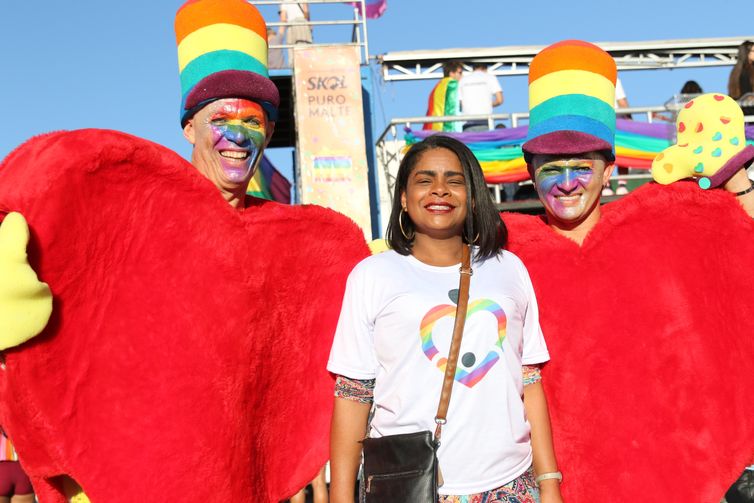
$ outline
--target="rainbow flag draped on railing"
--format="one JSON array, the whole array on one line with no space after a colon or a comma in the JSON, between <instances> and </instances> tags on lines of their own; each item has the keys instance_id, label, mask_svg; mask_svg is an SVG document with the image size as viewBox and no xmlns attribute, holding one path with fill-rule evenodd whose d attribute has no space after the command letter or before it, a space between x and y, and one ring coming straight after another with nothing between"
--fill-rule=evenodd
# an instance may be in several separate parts
<instances>
[{"instance_id":1,"label":"rainbow flag draped on railing","mask_svg":"<svg viewBox=\"0 0 754 503\"><path fill-rule=\"evenodd\" d=\"M460 140L470 148L480 162L488 183L501 183L522 181L529 179L521 147L527 136L527 125L513 128L499 129L486 132L442 133ZM648 123L618 118L616 133L616 162L618 166L649 170L655 156L670 145L675 125L662 123ZM436 131L407 129L404 139L409 146L437 132ZM745 127L747 143L754 145L754 125Z\"/></svg>"}]
</instances>

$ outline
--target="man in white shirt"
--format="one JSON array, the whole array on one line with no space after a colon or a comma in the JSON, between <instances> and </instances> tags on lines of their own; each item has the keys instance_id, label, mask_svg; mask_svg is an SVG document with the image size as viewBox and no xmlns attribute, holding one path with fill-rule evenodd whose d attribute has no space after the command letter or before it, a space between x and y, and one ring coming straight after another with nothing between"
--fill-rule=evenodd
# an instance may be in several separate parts
<instances>
[{"instance_id":1,"label":"man in white shirt","mask_svg":"<svg viewBox=\"0 0 754 503\"><path fill-rule=\"evenodd\" d=\"M487 115L492 113L494 107L503 104L503 93L500 85L495 77L487 73L487 66L483 63L474 63L472 73L463 77L459 84L459 97L461 104L462 115ZM463 131L489 131L488 122L483 120L466 121L463 127Z\"/></svg>"}]
</instances>

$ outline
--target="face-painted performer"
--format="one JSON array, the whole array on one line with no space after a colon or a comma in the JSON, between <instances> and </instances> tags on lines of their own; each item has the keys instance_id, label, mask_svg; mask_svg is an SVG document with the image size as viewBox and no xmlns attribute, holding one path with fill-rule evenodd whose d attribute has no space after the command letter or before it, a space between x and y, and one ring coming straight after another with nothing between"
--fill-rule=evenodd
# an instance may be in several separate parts
<instances>
[{"instance_id":1,"label":"face-painted performer","mask_svg":"<svg viewBox=\"0 0 754 503\"><path fill-rule=\"evenodd\" d=\"M177 13L176 24L182 92L181 124L186 137L194 146L191 164L158 145L115 131L87 130L54 133L28 141L4 160L0 172L0 278L0 421L13 441L42 503L164 501L281 501L311 480L326 460L333 382L325 367L348 271L369 252L360 229L340 214L318 207L285 206L244 195L273 129L279 93L267 74L266 26L257 9L244 0L190 0Z\"/></svg>"},{"instance_id":2,"label":"face-painted performer","mask_svg":"<svg viewBox=\"0 0 754 503\"><path fill-rule=\"evenodd\" d=\"M546 48L531 61L529 82L530 116L529 136L523 147L528 167L547 214L542 218L510 214L503 215L510 232L510 249L521 257L530 272L541 307L542 330L547 334L552 359L544 371L558 462L563 468L563 497L568 502L651 501L717 502L754 455L754 404L739 391L754 385L754 376L746 366L754 357L754 345L749 334L754 305L746 300L754 279L754 270L743 262L754 253L754 228L751 185L741 167L752 159L752 146L738 154L722 149L719 176L704 172L712 182L705 185L729 190L701 190L697 183L681 182L666 187L651 184L614 203L600 207L600 190L614 160L615 115L612 102L617 69L611 57L595 45L579 41L564 41ZM737 117L723 112L705 122L705 143L744 141L741 110ZM739 120L740 139L718 134L729 120Z\"/></svg>"}]
</instances>

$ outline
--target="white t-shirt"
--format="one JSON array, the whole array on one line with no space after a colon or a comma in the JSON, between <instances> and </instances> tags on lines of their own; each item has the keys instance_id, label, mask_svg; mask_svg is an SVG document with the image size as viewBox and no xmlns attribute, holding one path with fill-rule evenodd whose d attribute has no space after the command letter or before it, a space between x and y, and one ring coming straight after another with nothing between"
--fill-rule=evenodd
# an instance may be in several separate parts
<instances>
[{"instance_id":1,"label":"white t-shirt","mask_svg":"<svg viewBox=\"0 0 754 503\"><path fill-rule=\"evenodd\" d=\"M462 110L462 114L467 115L477 115L490 114L492 111L492 98L498 92L503 92L496 77L485 72L481 71L473 71L472 73L463 76L459 83L459 99L461 103Z\"/></svg>"},{"instance_id":2,"label":"white t-shirt","mask_svg":"<svg viewBox=\"0 0 754 503\"><path fill-rule=\"evenodd\" d=\"M549 356L538 320L538 308L528 273L520 260L507 250L497 257L472 265L468 311L453 391L438 457L445 483L440 489L441 494L465 495L494 489L520 476L532 464L530 433L523 406L522 364L534 364L547 361ZM452 335L456 304L450 297L459 285L459 266L437 267L424 264L412 256L403 256L392 250L365 259L354 268L348 279L344 300L328 364L328 371L355 379L376 379L374 394L375 411L369 434L374 437L434 429L434 420L442 386L444 367Z\"/></svg>"},{"instance_id":3,"label":"white t-shirt","mask_svg":"<svg viewBox=\"0 0 754 503\"><path fill-rule=\"evenodd\" d=\"M280 9L286 13L286 20L291 21L300 18L305 18L304 14L303 9L298 3L292 2L294 3L285 3L281 5Z\"/></svg>"}]
</instances>

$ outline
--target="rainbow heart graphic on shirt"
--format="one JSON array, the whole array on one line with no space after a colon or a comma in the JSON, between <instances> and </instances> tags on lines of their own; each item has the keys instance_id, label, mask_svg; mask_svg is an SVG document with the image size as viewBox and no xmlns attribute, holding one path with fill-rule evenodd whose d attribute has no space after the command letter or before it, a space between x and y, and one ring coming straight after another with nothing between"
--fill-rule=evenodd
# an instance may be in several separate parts
<instances>
[{"instance_id":1,"label":"rainbow heart graphic on shirt","mask_svg":"<svg viewBox=\"0 0 754 503\"><path fill-rule=\"evenodd\" d=\"M507 318L505 312L500 305L490 299L478 299L468 303L466 321L473 316L488 313L495 317L497 324L497 338L492 349L487 354L478 364L474 365L476 359L472 353L466 353L459 359L469 370L462 369L460 364L456 369L455 380L471 388L479 382L498 361L503 350L502 345L506 335ZM455 318L456 305L448 304L436 305L426 313L420 324L420 334L423 352L431 362L439 353L433 338L433 330L437 322L445 318ZM447 357L440 357L436 365L444 373L447 362ZM454 300L453 294L457 291L452 291L448 294ZM469 363L469 357L474 360Z\"/></svg>"}]
</instances>

